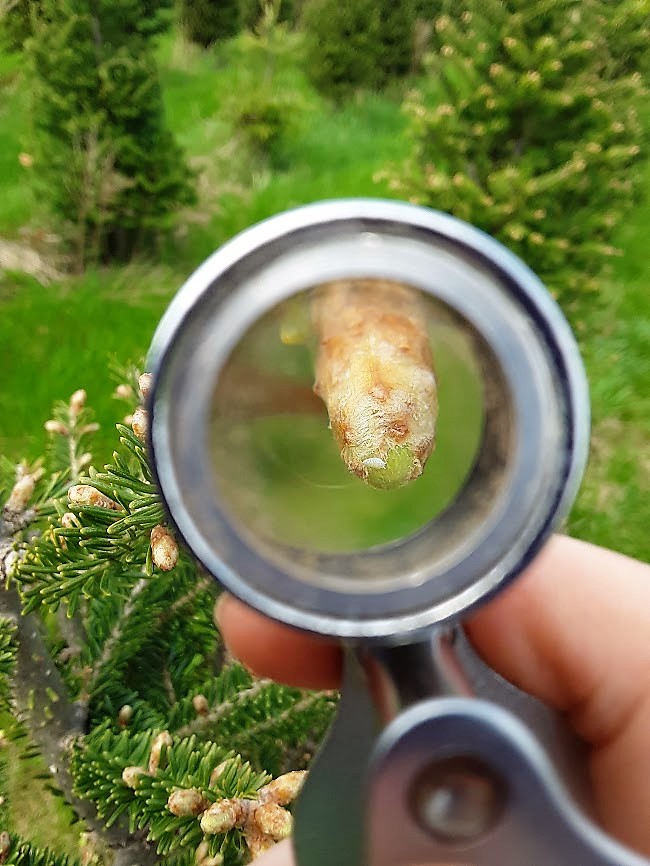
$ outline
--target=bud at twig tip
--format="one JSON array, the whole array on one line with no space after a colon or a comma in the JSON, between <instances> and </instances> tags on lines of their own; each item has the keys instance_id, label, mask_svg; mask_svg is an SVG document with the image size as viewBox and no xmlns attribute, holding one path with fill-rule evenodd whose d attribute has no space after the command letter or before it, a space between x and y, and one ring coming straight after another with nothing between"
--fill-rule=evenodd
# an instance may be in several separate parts
<instances>
[{"instance_id":1,"label":"bud at twig tip","mask_svg":"<svg viewBox=\"0 0 650 866\"><path fill-rule=\"evenodd\" d=\"M153 376L150 372L145 372L139 377L138 384L139 389L142 399L146 399L150 392L152 386L153 380Z\"/></svg>"},{"instance_id":2,"label":"bud at twig tip","mask_svg":"<svg viewBox=\"0 0 650 866\"><path fill-rule=\"evenodd\" d=\"M164 525L157 525L151 531L150 540L151 546L152 558L154 565L163 571L170 571L176 566L179 555L179 550L177 542L169 530Z\"/></svg>"},{"instance_id":3,"label":"bud at twig tip","mask_svg":"<svg viewBox=\"0 0 650 866\"><path fill-rule=\"evenodd\" d=\"M132 416L131 426L134 433L140 440L145 441L147 437L149 423L148 413L143 407L137 407Z\"/></svg>"},{"instance_id":4,"label":"bud at twig tip","mask_svg":"<svg viewBox=\"0 0 650 866\"><path fill-rule=\"evenodd\" d=\"M79 415L85 405L87 397L86 391L83 389L79 389L73 393L70 399L70 411L75 416Z\"/></svg>"},{"instance_id":5,"label":"bud at twig tip","mask_svg":"<svg viewBox=\"0 0 650 866\"><path fill-rule=\"evenodd\" d=\"M209 804L198 789L194 788L187 789L178 789L172 792L167 801L167 807L172 814L178 817L187 817L199 815L205 811Z\"/></svg>"}]
</instances>

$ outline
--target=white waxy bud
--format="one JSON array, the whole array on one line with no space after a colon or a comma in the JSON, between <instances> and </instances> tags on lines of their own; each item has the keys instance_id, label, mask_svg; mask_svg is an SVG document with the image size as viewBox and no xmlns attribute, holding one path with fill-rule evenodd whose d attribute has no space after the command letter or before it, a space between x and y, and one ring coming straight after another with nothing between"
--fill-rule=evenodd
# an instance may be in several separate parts
<instances>
[{"instance_id":1,"label":"white waxy bud","mask_svg":"<svg viewBox=\"0 0 650 866\"><path fill-rule=\"evenodd\" d=\"M203 866L204 862L209 856L209 847L208 842L204 840L200 843L196 849L195 854L195 861L198 866Z\"/></svg>"},{"instance_id":2,"label":"white waxy bud","mask_svg":"<svg viewBox=\"0 0 650 866\"><path fill-rule=\"evenodd\" d=\"M140 784L141 777L148 774L141 766L129 766L124 769L122 773L122 781L130 788L135 790Z\"/></svg>"},{"instance_id":3,"label":"white waxy bud","mask_svg":"<svg viewBox=\"0 0 650 866\"><path fill-rule=\"evenodd\" d=\"M74 485L68 489L68 501L74 505L99 507L111 510L122 510L122 507L116 502L90 485Z\"/></svg>"},{"instance_id":4,"label":"white waxy bud","mask_svg":"<svg viewBox=\"0 0 650 866\"><path fill-rule=\"evenodd\" d=\"M139 377L138 384L139 390L142 398L145 399L147 398L152 386L153 380L153 376L150 372L145 372Z\"/></svg>"},{"instance_id":5,"label":"white waxy bud","mask_svg":"<svg viewBox=\"0 0 650 866\"><path fill-rule=\"evenodd\" d=\"M97 432L100 428L100 424L93 422L86 425L79 431L81 435L85 435Z\"/></svg>"},{"instance_id":6,"label":"white waxy bud","mask_svg":"<svg viewBox=\"0 0 650 866\"><path fill-rule=\"evenodd\" d=\"M224 760L214 768L211 774L209 782L210 787L213 787L229 765L231 761L227 760Z\"/></svg>"},{"instance_id":7,"label":"white waxy bud","mask_svg":"<svg viewBox=\"0 0 650 866\"><path fill-rule=\"evenodd\" d=\"M87 397L86 391L83 389L77 389L72 395L70 399L70 411L74 416L78 416L84 408Z\"/></svg>"},{"instance_id":8,"label":"white waxy bud","mask_svg":"<svg viewBox=\"0 0 650 866\"><path fill-rule=\"evenodd\" d=\"M142 441L146 440L149 427L149 420L148 413L143 407L138 407L133 414L131 423L131 427L136 436Z\"/></svg>"},{"instance_id":9,"label":"white waxy bud","mask_svg":"<svg viewBox=\"0 0 650 866\"><path fill-rule=\"evenodd\" d=\"M172 814L178 817L183 817L198 816L206 810L209 804L198 789L194 788L187 789L179 789L172 792L167 801L167 807Z\"/></svg>"},{"instance_id":10,"label":"white waxy bud","mask_svg":"<svg viewBox=\"0 0 650 866\"><path fill-rule=\"evenodd\" d=\"M291 813L276 803L268 803L256 808L254 815L254 821L261 832L272 837L275 841L279 841L290 836L293 828L293 819Z\"/></svg>"},{"instance_id":11,"label":"white waxy bud","mask_svg":"<svg viewBox=\"0 0 650 866\"><path fill-rule=\"evenodd\" d=\"M259 799L263 802L274 802L280 805L286 805L296 799L302 788L306 779L308 772L304 770L302 771L294 771L281 775L260 790L259 795Z\"/></svg>"},{"instance_id":12,"label":"white waxy bud","mask_svg":"<svg viewBox=\"0 0 650 866\"><path fill-rule=\"evenodd\" d=\"M169 530L162 525L157 525L151 531L150 539L153 564L163 571L171 571L177 563L179 555L179 551L178 544Z\"/></svg>"},{"instance_id":13,"label":"white waxy bud","mask_svg":"<svg viewBox=\"0 0 650 866\"><path fill-rule=\"evenodd\" d=\"M209 854L209 846L208 842L204 840L197 848L195 854L195 861L198 866L222 866L223 862L223 855L217 853L211 857Z\"/></svg>"},{"instance_id":14,"label":"white waxy bud","mask_svg":"<svg viewBox=\"0 0 650 866\"><path fill-rule=\"evenodd\" d=\"M172 747L172 738L168 731L164 731L157 735L153 742L150 754L148 770L149 768L149 773L154 773L159 767L162 756L163 748L168 749Z\"/></svg>"},{"instance_id":15,"label":"white waxy bud","mask_svg":"<svg viewBox=\"0 0 650 866\"><path fill-rule=\"evenodd\" d=\"M79 527L79 522L77 516L71 512L67 512L62 515L61 520L61 525L67 529L72 528Z\"/></svg>"},{"instance_id":16,"label":"white waxy bud","mask_svg":"<svg viewBox=\"0 0 650 866\"><path fill-rule=\"evenodd\" d=\"M132 719L133 715L133 709L131 705L126 704L121 707L118 713L118 722L121 727L125 727L129 724Z\"/></svg>"},{"instance_id":17,"label":"white waxy bud","mask_svg":"<svg viewBox=\"0 0 650 866\"><path fill-rule=\"evenodd\" d=\"M198 694L193 697L192 702L195 711L198 715L203 716L207 714L209 709L208 699L202 694Z\"/></svg>"},{"instance_id":18,"label":"white waxy bud","mask_svg":"<svg viewBox=\"0 0 650 866\"><path fill-rule=\"evenodd\" d=\"M134 395L133 389L129 384L124 383L118 385L115 390L113 394L114 398L127 400L131 399Z\"/></svg>"},{"instance_id":19,"label":"white waxy bud","mask_svg":"<svg viewBox=\"0 0 650 866\"><path fill-rule=\"evenodd\" d=\"M22 477L16 482L8 499L5 505L5 509L10 512L19 513L25 509L33 495L35 486L35 478L31 473Z\"/></svg>"},{"instance_id":20,"label":"white waxy bud","mask_svg":"<svg viewBox=\"0 0 650 866\"><path fill-rule=\"evenodd\" d=\"M69 435L69 428L62 422L54 419L50 419L44 424L45 430L49 433L56 434L65 436Z\"/></svg>"},{"instance_id":21,"label":"white waxy bud","mask_svg":"<svg viewBox=\"0 0 650 866\"><path fill-rule=\"evenodd\" d=\"M244 830L244 835L252 860L256 859L267 851L274 847L276 843L274 839L270 836L261 832L253 821Z\"/></svg>"},{"instance_id":22,"label":"white waxy bud","mask_svg":"<svg viewBox=\"0 0 650 866\"><path fill-rule=\"evenodd\" d=\"M224 799L212 804L202 815L200 821L202 831L207 835L215 835L224 833L235 827L241 815L241 806L236 801L228 799Z\"/></svg>"}]
</instances>

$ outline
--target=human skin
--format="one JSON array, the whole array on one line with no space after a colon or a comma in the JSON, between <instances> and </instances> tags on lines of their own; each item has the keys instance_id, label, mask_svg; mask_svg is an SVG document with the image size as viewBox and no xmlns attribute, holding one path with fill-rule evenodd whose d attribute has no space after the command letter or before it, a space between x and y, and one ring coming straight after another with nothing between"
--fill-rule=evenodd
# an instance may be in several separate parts
<instances>
[{"instance_id":1,"label":"human skin","mask_svg":"<svg viewBox=\"0 0 650 866\"><path fill-rule=\"evenodd\" d=\"M609 551L562 536L554 536L520 578L465 623L468 635L485 661L509 681L564 713L573 729L590 744L590 771L598 819L609 833L646 856L650 856L650 664L650 566ZM340 684L341 651L335 643L274 623L226 594L217 607L217 617L222 633L233 653L254 672L291 685L315 688L334 688ZM261 866L293 866L290 844L282 843L255 862Z\"/></svg>"}]
</instances>

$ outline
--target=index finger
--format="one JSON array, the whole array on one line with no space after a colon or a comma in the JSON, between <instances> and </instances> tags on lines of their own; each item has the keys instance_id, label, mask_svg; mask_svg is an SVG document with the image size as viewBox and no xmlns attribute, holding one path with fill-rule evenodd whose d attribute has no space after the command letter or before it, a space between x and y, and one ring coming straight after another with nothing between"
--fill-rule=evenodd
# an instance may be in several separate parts
<instances>
[{"instance_id":1,"label":"index finger","mask_svg":"<svg viewBox=\"0 0 650 866\"><path fill-rule=\"evenodd\" d=\"M595 680L612 680L606 696L617 707L623 696L615 694L615 684L629 683L635 670L637 682L646 682L650 668L650 567L623 556L574 539L558 536L551 539L528 569L514 584L468 619L467 630L478 651L500 674L543 700L565 710L581 702L587 690L595 688ZM293 685L314 688L336 688L340 683L342 660L340 646L331 640L294 630L270 620L227 595L220 600L217 615L222 634L235 655L254 672ZM619 676L623 668L629 673L624 679Z\"/></svg>"}]
</instances>

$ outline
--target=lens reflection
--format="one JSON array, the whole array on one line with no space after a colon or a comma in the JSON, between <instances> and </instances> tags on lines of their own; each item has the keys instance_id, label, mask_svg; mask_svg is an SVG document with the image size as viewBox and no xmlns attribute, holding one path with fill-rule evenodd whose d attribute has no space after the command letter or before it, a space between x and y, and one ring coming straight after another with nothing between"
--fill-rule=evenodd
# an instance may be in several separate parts
<instances>
[{"instance_id":1,"label":"lens reflection","mask_svg":"<svg viewBox=\"0 0 650 866\"><path fill-rule=\"evenodd\" d=\"M254 537L315 552L347 553L387 544L416 533L453 501L471 469L480 444L484 417L483 389L471 333L446 307L414 290L396 286L395 298L418 294L417 301L433 358L438 400L435 447L420 476L393 490L370 486L346 467L323 400L313 391L319 369L319 338L315 330L316 306L330 287L321 285L272 310L249 330L232 354L218 382L214 395L211 431L211 449L216 483L233 520ZM382 304L382 293L390 290L385 281L349 281L352 300L358 288ZM364 462L371 472L387 461L371 456ZM409 337L404 352L412 346L414 338Z\"/></svg>"}]
</instances>

